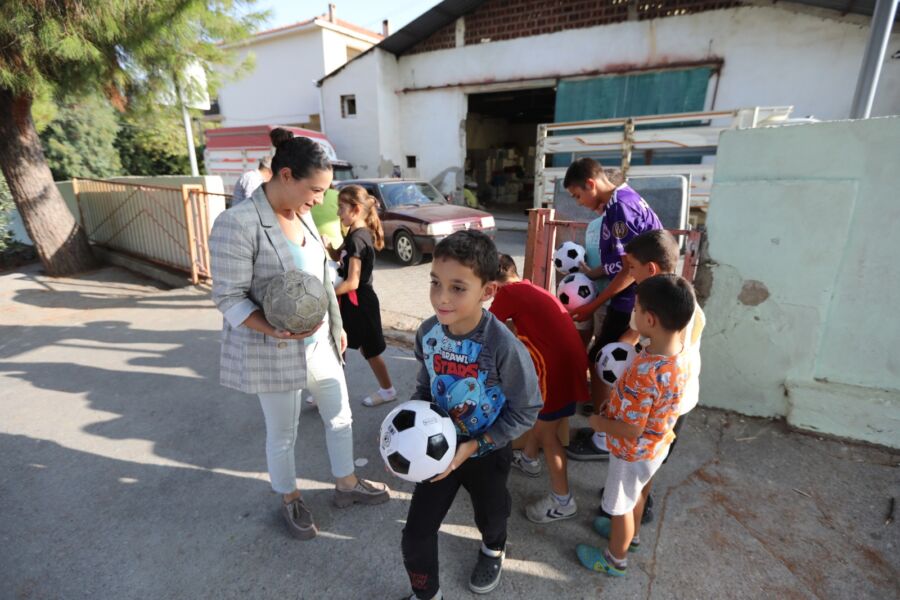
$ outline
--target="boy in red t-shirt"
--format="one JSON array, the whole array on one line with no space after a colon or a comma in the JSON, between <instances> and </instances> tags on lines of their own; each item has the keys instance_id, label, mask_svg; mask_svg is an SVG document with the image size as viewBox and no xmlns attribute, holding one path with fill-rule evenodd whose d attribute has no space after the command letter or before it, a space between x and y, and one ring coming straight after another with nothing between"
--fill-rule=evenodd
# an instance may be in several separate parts
<instances>
[{"instance_id":1,"label":"boy in red t-shirt","mask_svg":"<svg viewBox=\"0 0 900 600\"><path fill-rule=\"evenodd\" d=\"M587 568L614 576L625 576L627 564L627 552L638 547L641 519L653 476L665 459L675 435L673 430L690 371L681 333L692 318L695 308L695 298L691 284L679 276L669 274L650 277L637 286L634 321L637 331L651 341L618 380L606 409L606 418L594 414L589 421L595 431L606 433L611 453L602 506L612 519L598 518L595 522L595 530L610 541L606 550L583 544L577 545L576 552L581 563Z\"/></svg>"},{"instance_id":2,"label":"boy in red t-shirt","mask_svg":"<svg viewBox=\"0 0 900 600\"><path fill-rule=\"evenodd\" d=\"M529 351L538 376L543 407L524 449L514 451L512 465L528 476L536 477L542 472L537 449L543 447L551 483L551 493L526 507L526 517L534 523L546 523L573 517L578 509L568 486L566 454L557 436L559 420L574 414L576 403L584 402L590 397L585 377L587 359L580 337L569 314L557 298L546 290L519 278L515 264L510 256L501 253L498 281L500 287L489 310L502 322L512 321L514 331Z\"/></svg>"}]
</instances>

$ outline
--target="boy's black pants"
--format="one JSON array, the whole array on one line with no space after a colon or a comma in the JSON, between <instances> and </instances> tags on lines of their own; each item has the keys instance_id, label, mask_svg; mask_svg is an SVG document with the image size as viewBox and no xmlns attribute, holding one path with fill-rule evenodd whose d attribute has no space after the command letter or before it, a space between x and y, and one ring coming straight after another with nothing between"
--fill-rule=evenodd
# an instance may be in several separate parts
<instances>
[{"instance_id":1,"label":"boy's black pants","mask_svg":"<svg viewBox=\"0 0 900 600\"><path fill-rule=\"evenodd\" d=\"M431 599L440 588L438 569L438 531L461 485L469 492L474 511L475 522L482 536L482 541L490 550L504 550L507 534L507 520L511 513L511 497L507 489L507 481L511 466L512 452L511 444L481 457L470 458L443 480L435 483L420 482L415 488L402 538L402 550L404 562L416 598Z\"/></svg>"}]
</instances>

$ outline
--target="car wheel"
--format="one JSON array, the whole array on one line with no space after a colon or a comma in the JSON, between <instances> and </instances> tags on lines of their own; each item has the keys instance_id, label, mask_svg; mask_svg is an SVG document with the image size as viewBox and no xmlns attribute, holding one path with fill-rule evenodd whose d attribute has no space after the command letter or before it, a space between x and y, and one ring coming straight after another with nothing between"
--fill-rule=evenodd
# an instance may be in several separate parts
<instances>
[{"instance_id":1,"label":"car wheel","mask_svg":"<svg viewBox=\"0 0 900 600\"><path fill-rule=\"evenodd\" d=\"M408 265L415 265L420 263L422 259L422 254L411 235L405 231L400 231L396 236L394 240L394 252L397 259L401 264Z\"/></svg>"}]
</instances>

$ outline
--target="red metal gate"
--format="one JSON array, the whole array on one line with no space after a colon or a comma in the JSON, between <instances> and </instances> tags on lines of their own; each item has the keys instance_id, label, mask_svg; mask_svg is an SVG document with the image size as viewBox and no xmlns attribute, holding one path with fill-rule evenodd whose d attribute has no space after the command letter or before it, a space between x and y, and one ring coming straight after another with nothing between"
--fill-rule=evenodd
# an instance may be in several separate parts
<instances>
[{"instance_id":1,"label":"red metal gate","mask_svg":"<svg viewBox=\"0 0 900 600\"><path fill-rule=\"evenodd\" d=\"M549 208L529 209L529 223L525 257L524 276L535 284L553 292L551 285L554 268L552 262L559 230L583 230L587 228L587 223L571 221L555 220L555 210ZM700 243L702 236L701 231L691 230L669 229L675 236L686 236L684 264L681 275L689 281L693 282L699 262Z\"/></svg>"}]
</instances>

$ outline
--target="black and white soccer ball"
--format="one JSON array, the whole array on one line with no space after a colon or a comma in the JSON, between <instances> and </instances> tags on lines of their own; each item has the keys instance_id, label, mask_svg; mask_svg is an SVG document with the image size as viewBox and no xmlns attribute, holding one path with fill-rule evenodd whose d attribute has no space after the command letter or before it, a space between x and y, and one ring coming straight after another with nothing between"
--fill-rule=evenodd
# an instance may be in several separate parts
<instances>
[{"instance_id":1,"label":"black and white soccer ball","mask_svg":"<svg viewBox=\"0 0 900 600\"><path fill-rule=\"evenodd\" d=\"M598 356L596 364L596 372L603 382L609 385L614 385L631 364L637 355L637 351L635 347L625 343L617 342L605 345L601 350Z\"/></svg>"},{"instance_id":2,"label":"black and white soccer ball","mask_svg":"<svg viewBox=\"0 0 900 600\"><path fill-rule=\"evenodd\" d=\"M583 246L571 241L567 241L560 246L554 253L554 265L559 272L565 274L574 273L578 272L581 264L585 259L585 250Z\"/></svg>"},{"instance_id":3,"label":"black and white soccer ball","mask_svg":"<svg viewBox=\"0 0 900 600\"><path fill-rule=\"evenodd\" d=\"M292 270L275 277L268 285L263 300L263 310L266 320L275 327L295 333L303 333L311 330L322 322L328 309L328 295L321 281L313 275L301 270Z\"/></svg>"},{"instance_id":4,"label":"black and white soccer ball","mask_svg":"<svg viewBox=\"0 0 900 600\"><path fill-rule=\"evenodd\" d=\"M328 277L333 287L336 288L345 280L339 273L340 263L336 262L337 261L327 260L326 266Z\"/></svg>"},{"instance_id":5,"label":"black and white soccer ball","mask_svg":"<svg viewBox=\"0 0 900 600\"><path fill-rule=\"evenodd\" d=\"M387 415L381 425L380 442L380 451L387 468L396 476L411 482L420 482L431 478L444 472L449 466L456 452L456 430L452 420L446 412L436 404L420 400L411 400L396 407Z\"/></svg>"},{"instance_id":6,"label":"black and white soccer ball","mask_svg":"<svg viewBox=\"0 0 900 600\"><path fill-rule=\"evenodd\" d=\"M562 279L557 288L557 295L561 302L567 310L572 311L593 301L597 297L597 292L593 281L581 272L568 275Z\"/></svg>"}]
</instances>

